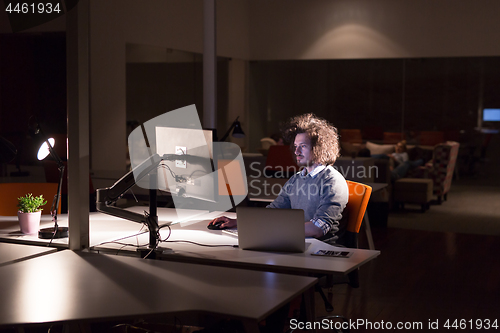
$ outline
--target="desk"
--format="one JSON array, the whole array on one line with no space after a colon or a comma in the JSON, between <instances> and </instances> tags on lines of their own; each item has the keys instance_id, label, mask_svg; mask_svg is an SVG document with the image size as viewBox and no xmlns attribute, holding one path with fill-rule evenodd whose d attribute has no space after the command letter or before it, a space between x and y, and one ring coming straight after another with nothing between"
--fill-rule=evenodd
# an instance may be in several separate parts
<instances>
[{"instance_id":1,"label":"desk","mask_svg":"<svg viewBox=\"0 0 500 333\"><path fill-rule=\"evenodd\" d=\"M160 246L172 249L173 253L162 253L162 258L167 260L194 263L220 265L227 267L234 267L259 270L306 275L321 275L346 274L378 256L381 252L373 250L351 249L354 253L350 258L337 258L314 256L310 254L318 249L335 250L341 249L312 238L306 240L307 249L305 253L277 253L243 250L230 246L238 244L237 238L226 234L219 230L209 230L205 227L211 219L222 214L234 218L236 213L213 212L204 214L190 220L171 226L171 234L169 240L174 241L185 240L208 245L230 245L225 247L205 247L188 243L161 243ZM114 253L121 251L135 252L135 248L131 246L125 246L113 243L92 246L92 250ZM148 234L138 236L120 240L121 243L148 244ZM161 222L172 213L173 209L158 209L159 218ZM165 229L161 229L162 238L166 238L169 232Z\"/></svg>"},{"instance_id":2,"label":"desk","mask_svg":"<svg viewBox=\"0 0 500 333\"><path fill-rule=\"evenodd\" d=\"M38 235L31 235L23 234L20 230L19 224L17 216L0 216L0 237L1 241L5 242L29 245L35 245L44 246L49 245L50 239L43 240L38 238ZM41 217L40 228L53 227L54 225L51 215L42 215ZM51 246L59 248L68 248L68 238L53 239ZM67 214L58 214L58 222L60 226L68 226L67 218Z\"/></svg>"},{"instance_id":3,"label":"desk","mask_svg":"<svg viewBox=\"0 0 500 333\"><path fill-rule=\"evenodd\" d=\"M248 332L258 332L257 323L302 293L313 295L316 278L198 265L151 260L119 256L114 256L66 250L0 268L0 294L2 298L0 305L0 326L75 321L115 320L141 318L163 318L167 315L175 316L187 324L187 320L211 320L225 318L242 320ZM57 297L49 297L55 280L58 284Z\"/></svg>"},{"instance_id":4,"label":"desk","mask_svg":"<svg viewBox=\"0 0 500 333\"><path fill-rule=\"evenodd\" d=\"M15 244L3 243L0 242L0 266L2 266L29 259L51 253L58 251L56 248L35 246L28 246L19 244Z\"/></svg>"},{"instance_id":5,"label":"desk","mask_svg":"<svg viewBox=\"0 0 500 333\"><path fill-rule=\"evenodd\" d=\"M307 239L308 246L306 252L293 254L246 251L231 247L206 247L185 243L163 243L159 245L175 250L173 254L164 254L164 258L168 260L195 263L224 265L235 267L305 275L314 274L346 274L378 256L381 252L373 250L350 249L355 253L349 258L334 258L313 256L309 254L318 249L340 250L335 247L315 239ZM210 231L206 227L210 220L222 214L235 218L235 213L212 212L188 210L182 211L165 208L158 208L158 215L160 224L170 221L180 222L171 226L172 230L170 240L186 240L209 245L238 245L236 237L224 234L220 231ZM91 249L98 251L102 251L115 254L120 251L127 253L135 253L136 249L132 246L123 247L122 245L107 242L119 240L123 243L148 245L149 237L140 224L100 213L90 213L90 232ZM0 238L5 241L29 244L47 244L49 240L39 239L35 236L24 235L20 233L18 224L12 225L11 221L17 217L1 217L0 222ZM67 238L57 240L56 246L67 246ZM67 215L61 214L60 225L67 225ZM131 207L130 211L141 212L146 207ZM168 230L164 228L161 232L162 238L167 237ZM47 226L52 222L46 220Z\"/></svg>"},{"instance_id":6,"label":"desk","mask_svg":"<svg viewBox=\"0 0 500 333\"><path fill-rule=\"evenodd\" d=\"M89 213L90 245L92 246L107 241L115 240L122 237L128 237L140 231L142 224L130 221L104 214L95 212ZM50 243L50 239L41 239L36 235L26 235L21 232L17 216L0 216L0 240L4 242L32 245L46 246ZM206 213L206 211L188 210L180 210L176 211L172 210L167 211L163 210L160 221L170 221L175 222L184 221L197 215ZM68 248L68 238L52 239L51 247L62 248ZM50 215L42 215L40 228L51 227L55 226ZM68 214L58 214L58 225L68 227ZM141 213L149 208L137 206L132 209L134 212Z\"/></svg>"}]
</instances>

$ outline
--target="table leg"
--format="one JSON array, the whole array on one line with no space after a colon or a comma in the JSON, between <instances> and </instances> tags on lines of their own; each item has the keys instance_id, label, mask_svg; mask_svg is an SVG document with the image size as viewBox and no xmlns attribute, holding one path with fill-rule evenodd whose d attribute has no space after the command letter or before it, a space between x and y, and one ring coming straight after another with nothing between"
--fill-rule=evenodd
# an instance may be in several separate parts
<instances>
[{"instance_id":1,"label":"table leg","mask_svg":"<svg viewBox=\"0 0 500 333\"><path fill-rule=\"evenodd\" d=\"M374 244L372 236L371 229L367 212L366 211L364 217L364 222L365 230L367 237L370 251L371 250L375 250Z\"/></svg>"},{"instance_id":2,"label":"table leg","mask_svg":"<svg viewBox=\"0 0 500 333\"><path fill-rule=\"evenodd\" d=\"M315 307L315 287L313 286L303 293L303 298L305 310L306 321L311 323L315 322L316 318ZM316 332L315 328L312 332Z\"/></svg>"}]
</instances>

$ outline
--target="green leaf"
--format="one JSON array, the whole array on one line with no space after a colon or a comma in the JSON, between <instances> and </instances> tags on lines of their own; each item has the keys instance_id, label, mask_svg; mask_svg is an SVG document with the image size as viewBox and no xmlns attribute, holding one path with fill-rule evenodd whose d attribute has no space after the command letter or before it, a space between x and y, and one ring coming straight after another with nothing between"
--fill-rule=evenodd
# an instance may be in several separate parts
<instances>
[{"instance_id":1,"label":"green leaf","mask_svg":"<svg viewBox=\"0 0 500 333\"><path fill-rule=\"evenodd\" d=\"M19 211L26 213L31 213L36 212L42 210L41 206L45 205L48 201L44 200L43 195L42 195L35 197L30 193L26 195L26 196L18 198L18 205Z\"/></svg>"}]
</instances>

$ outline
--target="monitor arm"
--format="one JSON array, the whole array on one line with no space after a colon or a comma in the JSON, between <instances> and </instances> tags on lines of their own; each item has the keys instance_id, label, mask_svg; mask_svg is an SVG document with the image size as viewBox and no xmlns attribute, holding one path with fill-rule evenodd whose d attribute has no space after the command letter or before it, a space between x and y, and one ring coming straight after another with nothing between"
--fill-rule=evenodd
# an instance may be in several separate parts
<instances>
[{"instance_id":1,"label":"monitor arm","mask_svg":"<svg viewBox=\"0 0 500 333\"><path fill-rule=\"evenodd\" d=\"M96 190L96 207L98 211L103 213L135 222L146 224L149 230L149 246L152 250L156 247L159 227L157 213L156 190L157 182L156 170L162 161L173 161L180 160L195 164L201 163L206 159L196 156L190 155L166 154L162 155L154 154L126 174L109 188L101 188ZM150 209L149 213L139 214L112 205L120 198L133 186L139 181L150 174ZM180 176L175 178L178 181L185 181L184 177Z\"/></svg>"},{"instance_id":2,"label":"monitor arm","mask_svg":"<svg viewBox=\"0 0 500 333\"><path fill-rule=\"evenodd\" d=\"M166 154L162 156L154 154L126 174L114 184L110 187L106 188L101 188L96 190L96 207L98 211L103 213L135 222L146 224L149 230L149 248L156 248L159 227L158 223L156 197L156 170L162 160L190 160L190 156L186 155ZM140 214L123 209L112 205L119 199L133 186L139 181L149 175L153 178L151 180L153 185L150 190L150 209L149 213Z\"/></svg>"}]
</instances>

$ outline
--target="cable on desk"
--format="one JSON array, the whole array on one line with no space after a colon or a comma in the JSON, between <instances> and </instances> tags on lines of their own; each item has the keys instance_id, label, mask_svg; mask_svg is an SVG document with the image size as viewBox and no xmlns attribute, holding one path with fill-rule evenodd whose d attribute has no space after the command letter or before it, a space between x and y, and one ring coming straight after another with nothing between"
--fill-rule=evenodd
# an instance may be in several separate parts
<instances>
[{"instance_id":1,"label":"cable on desk","mask_svg":"<svg viewBox=\"0 0 500 333\"><path fill-rule=\"evenodd\" d=\"M109 241L103 242L99 244L95 245L96 246L113 243L120 244L124 244L119 242L121 240L132 237L136 237L141 235L147 232L148 231L143 231L141 230L145 227L143 226L139 231L138 233L133 235L127 236L125 236L114 241ZM145 246L143 245L138 245L140 244L134 245L135 244L130 244L130 246Z\"/></svg>"},{"instance_id":2,"label":"cable on desk","mask_svg":"<svg viewBox=\"0 0 500 333\"><path fill-rule=\"evenodd\" d=\"M154 331L144 328L137 326L132 325L132 324L125 323L123 324L118 324L112 327L112 329L123 327L125 327L128 332L127 328L131 328L132 329L141 331L151 333L162 333L160 332Z\"/></svg>"},{"instance_id":3,"label":"cable on desk","mask_svg":"<svg viewBox=\"0 0 500 333\"><path fill-rule=\"evenodd\" d=\"M159 227L156 233L156 243L154 247L143 257L143 259L147 259L148 256L157 248L158 248L159 243L167 240L171 235L171 230L170 225L166 224ZM165 239L163 241L161 238L160 229L165 228L163 227L168 227L169 233ZM144 213L147 214L147 212Z\"/></svg>"},{"instance_id":4,"label":"cable on desk","mask_svg":"<svg viewBox=\"0 0 500 333\"><path fill-rule=\"evenodd\" d=\"M168 227L169 231L169 232L168 236L164 239L163 240L159 237L160 242L168 243L172 243L181 242L188 243L200 246L211 247L239 247L236 245L217 245L203 244L191 241L185 240L176 240L168 241L171 235L171 230L170 225L162 225L159 229L166 227ZM159 235L159 230L158 233Z\"/></svg>"},{"instance_id":5,"label":"cable on desk","mask_svg":"<svg viewBox=\"0 0 500 333\"><path fill-rule=\"evenodd\" d=\"M182 243L188 243L200 246L209 247L238 247L238 245L223 244L219 245L203 244L191 241L185 240L178 240L166 241L167 240L161 242L170 243L174 243L178 242Z\"/></svg>"},{"instance_id":6,"label":"cable on desk","mask_svg":"<svg viewBox=\"0 0 500 333\"><path fill-rule=\"evenodd\" d=\"M160 226L158 230L158 239L162 242L166 241L170 238L172 230L171 231L170 225L166 224L161 226ZM166 238L162 240L161 237L160 233L160 229L165 228L163 227L167 227L169 231L169 233Z\"/></svg>"},{"instance_id":7,"label":"cable on desk","mask_svg":"<svg viewBox=\"0 0 500 333\"><path fill-rule=\"evenodd\" d=\"M111 329L125 327L125 329L131 328L132 329L146 332L150 333L173 332L179 332L183 331L184 324L182 322L177 316L174 316L174 320L173 324L162 322L149 322L141 319L133 323L123 323L117 324L111 327ZM165 330L158 331L145 328L140 325L148 326L152 326L159 327L163 326Z\"/></svg>"},{"instance_id":8,"label":"cable on desk","mask_svg":"<svg viewBox=\"0 0 500 333\"><path fill-rule=\"evenodd\" d=\"M106 244L115 244L122 245L122 247L118 250L116 254L120 254L118 253L125 247L129 246L138 248L141 247L147 246L149 244L139 244L137 238L137 244L126 243L118 242L121 240L126 239L132 237L137 237L147 232L148 231L143 231L143 230L145 226L144 224L139 231L139 232L133 235L127 236L125 236L114 241L111 241L103 242L95 246L100 246Z\"/></svg>"}]
</instances>

